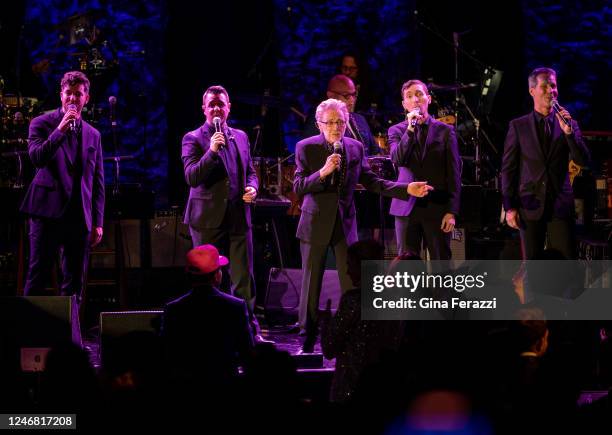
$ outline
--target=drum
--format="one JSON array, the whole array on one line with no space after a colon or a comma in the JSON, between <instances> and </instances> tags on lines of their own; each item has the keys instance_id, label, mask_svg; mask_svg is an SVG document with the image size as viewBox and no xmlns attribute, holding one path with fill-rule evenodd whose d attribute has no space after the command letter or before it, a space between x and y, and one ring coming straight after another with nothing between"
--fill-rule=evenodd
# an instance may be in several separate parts
<instances>
[{"instance_id":1,"label":"drum","mask_svg":"<svg viewBox=\"0 0 612 435\"><path fill-rule=\"evenodd\" d=\"M450 125L454 125L456 120L454 110L449 106L440 106L438 109L436 119L437 120L446 124Z\"/></svg>"},{"instance_id":2,"label":"drum","mask_svg":"<svg viewBox=\"0 0 612 435\"><path fill-rule=\"evenodd\" d=\"M302 199L293 191L293 183L295 175L296 167L295 163L288 163L283 164L282 173L282 188L281 186L282 195L291 201L291 205L287 211L287 215L294 216L299 216L301 212L300 208L302 203Z\"/></svg>"},{"instance_id":3,"label":"drum","mask_svg":"<svg viewBox=\"0 0 612 435\"><path fill-rule=\"evenodd\" d=\"M367 158L369 164L373 172L379 177L387 180L391 180L395 181L397 178L397 173L394 165L391 160L390 156L373 156Z\"/></svg>"},{"instance_id":4,"label":"drum","mask_svg":"<svg viewBox=\"0 0 612 435\"><path fill-rule=\"evenodd\" d=\"M387 135L386 135L382 133L378 133L374 138L374 139L380 150L380 154L383 155L389 155L390 153L388 139Z\"/></svg>"},{"instance_id":5,"label":"drum","mask_svg":"<svg viewBox=\"0 0 612 435\"><path fill-rule=\"evenodd\" d=\"M278 176L276 159L265 157L253 157L253 163L259 182L258 190L270 190L270 188L275 191L270 193L276 194L276 188L272 187L278 185L277 180Z\"/></svg>"}]
</instances>

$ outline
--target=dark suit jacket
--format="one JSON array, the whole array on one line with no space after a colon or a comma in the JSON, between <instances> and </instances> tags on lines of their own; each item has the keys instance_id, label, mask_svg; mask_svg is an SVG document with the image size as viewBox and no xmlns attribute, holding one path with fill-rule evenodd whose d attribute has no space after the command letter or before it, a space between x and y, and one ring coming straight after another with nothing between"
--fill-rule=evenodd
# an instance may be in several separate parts
<instances>
[{"instance_id":1,"label":"dark suit jacket","mask_svg":"<svg viewBox=\"0 0 612 435\"><path fill-rule=\"evenodd\" d=\"M365 117L358 113L350 113L350 116L353 120L359 136L356 140L359 140L364 146L367 155L370 156L377 155L380 151L380 149L375 141L368 123ZM316 126L316 120L313 112L305 122L305 127L302 134L303 139L310 137L321 134L320 133ZM348 126L345 132L345 137L351 137Z\"/></svg>"},{"instance_id":2,"label":"dark suit jacket","mask_svg":"<svg viewBox=\"0 0 612 435\"><path fill-rule=\"evenodd\" d=\"M348 245L357 241L357 228L354 198L354 189L359 182L368 190L388 196L405 199L409 196L407 192L407 183L397 183L378 178L371 170L367 161L362 144L355 140L345 137L343 141L344 149L344 157L347 162L346 177L339 194L335 188L329 186L330 176L322 183L319 177L319 171L324 165L329 154L326 148L324 135L320 134L303 140L296 144L296 171L293 185L295 193L303 198L300 221L297 230L297 237L302 241L317 244L330 244L337 213L339 212L345 237Z\"/></svg>"},{"instance_id":3,"label":"dark suit jacket","mask_svg":"<svg viewBox=\"0 0 612 435\"><path fill-rule=\"evenodd\" d=\"M226 294L211 286L204 286L195 289L183 296L167 304L164 308L160 333L164 341L168 361L173 369L188 375L200 374L212 378L218 377L222 380L237 375L237 366L244 362L254 345L252 333L248 321L247 304L242 300Z\"/></svg>"},{"instance_id":4,"label":"dark suit jacket","mask_svg":"<svg viewBox=\"0 0 612 435\"><path fill-rule=\"evenodd\" d=\"M430 117L423 159L419 162L414 153L414 149L416 141L415 134L408 131L408 122L404 121L390 127L388 134L392 161L398 168L398 181L406 182L419 181L426 181L435 188L424 198L411 197L408 201L393 199L391 205L390 214L396 216L408 216L415 210L421 211L428 217L441 219L444 214L449 213L458 214L460 206L461 174L461 162L454 128Z\"/></svg>"},{"instance_id":5,"label":"dark suit jacket","mask_svg":"<svg viewBox=\"0 0 612 435\"><path fill-rule=\"evenodd\" d=\"M70 154L67 135L56 129L64 116L60 108L50 113L44 114L33 119L30 124L28 149L30 158L37 171L21 205L21 211L32 216L48 218L62 218L68 204L73 190L73 177L74 163ZM100 133L86 122L82 120L82 162L81 195L84 217L87 228L90 232L93 227L103 227L105 193L103 159Z\"/></svg>"},{"instance_id":6,"label":"dark suit jacket","mask_svg":"<svg viewBox=\"0 0 612 435\"><path fill-rule=\"evenodd\" d=\"M573 133L568 136L564 134L555 116L553 134L549 152L545 156L538 137L534 111L526 115L511 121L505 142L502 166L502 195L505 210L518 209L522 219L537 220L542 217L546 203L547 192L553 196L552 211L555 217L564 218L572 218L574 213L574 205L572 188L569 181L568 165L571 157L577 165L588 166L589 154L577 123L572 121Z\"/></svg>"},{"instance_id":7,"label":"dark suit jacket","mask_svg":"<svg viewBox=\"0 0 612 435\"><path fill-rule=\"evenodd\" d=\"M211 229L221 227L228 203L229 191L229 181L226 163L220 155L210 150L210 135L207 125L205 124L199 128L186 134L182 142L182 157L186 182L190 187L190 191L183 222L197 229ZM241 162L227 162L228 165L239 165L245 185L258 189L258 180L251 160L249 140L245 132L237 129L228 128L226 139L233 137L238 148ZM240 208L244 210L247 226L251 227L251 210L249 204L243 203Z\"/></svg>"}]
</instances>

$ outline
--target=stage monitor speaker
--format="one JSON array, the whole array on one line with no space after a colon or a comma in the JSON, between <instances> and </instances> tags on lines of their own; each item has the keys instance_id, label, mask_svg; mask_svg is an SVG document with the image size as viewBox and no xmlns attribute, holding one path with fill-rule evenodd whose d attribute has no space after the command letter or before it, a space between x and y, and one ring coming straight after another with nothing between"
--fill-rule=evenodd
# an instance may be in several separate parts
<instances>
[{"instance_id":1,"label":"stage monitor speaker","mask_svg":"<svg viewBox=\"0 0 612 435\"><path fill-rule=\"evenodd\" d=\"M104 354L105 348L108 348L110 343L128 334L136 332L149 332L157 335L160 327L162 311L155 310L153 311L134 311L112 312L100 312L100 345L99 349L100 355Z\"/></svg>"},{"instance_id":2,"label":"stage monitor speaker","mask_svg":"<svg viewBox=\"0 0 612 435\"><path fill-rule=\"evenodd\" d=\"M185 260L187 252L191 249L192 244L188 225L183 223L182 217L177 210L157 211L155 217L150 224L151 250L151 263L152 267L168 267L185 266Z\"/></svg>"},{"instance_id":3,"label":"stage monitor speaker","mask_svg":"<svg viewBox=\"0 0 612 435\"><path fill-rule=\"evenodd\" d=\"M290 317L295 318L298 312L301 287L303 273L301 269L280 268L270 268L269 279L264 304L267 319L270 324L271 318L273 324L275 319L279 320L280 317ZM319 302L319 308L324 311L328 299L332 299L332 310L336 311L341 294L341 289L337 271L335 270L325 270L323 280Z\"/></svg>"},{"instance_id":4,"label":"stage monitor speaker","mask_svg":"<svg viewBox=\"0 0 612 435\"><path fill-rule=\"evenodd\" d=\"M466 258L466 248L468 233L464 228L454 228L451 237L451 257L454 263L455 267L461 266L465 262Z\"/></svg>"},{"instance_id":5,"label":"stage monitor speaker","mask_svg":"<svg viewBox=\"0 0 612 435\"><path fill-rule=\"evenodd\" d=\"M100 337L119 337L131 332L137 331L158 332L163 311L155 310L150 311L134 311L112 312L100 312Z\"/></svg>"},{"instance_id":6,"label":"stage monitor speaker","mask_svg":"<svg viewBox=\"0 0 612 435\"><path fill-rule=\"evenodd\" d=\"M78 309L75 296L26 296L24 297L8 297L0 298L0 335L6 339L12 344L23 348L52 347L56 345L72 341L75 345L82 346Z\"/></svg>"},{"instance_id":7,"label":"stage monitor speaker","mask_svg":"<svg viewBox=\"0 0 612 435\"><path fill-rule=\"evenodd\" d=\"M137 268L141 267L141 221L134 219L124 219L120 221L118 227L115 220L107 220L104 224L104 235L102 241L94 250L115 250L115 232L118 228L121 232L123 243L123 249L124 267L129 268ZM91 255L91 268L115 268L115 259L114 255Z\"/></svg>"}]
</instances>

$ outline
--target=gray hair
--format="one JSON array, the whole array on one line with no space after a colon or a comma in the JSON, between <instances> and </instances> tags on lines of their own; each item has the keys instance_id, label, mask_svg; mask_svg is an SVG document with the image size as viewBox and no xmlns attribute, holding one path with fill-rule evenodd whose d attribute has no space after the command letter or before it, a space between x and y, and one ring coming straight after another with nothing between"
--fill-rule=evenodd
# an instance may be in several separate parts
<instances>
[{"instance_id":1,"label":"gray hair","mask_svg":"<svg viewBox=\"0 0 612 435\"><path fill-rule=\"evenodd\" d=\"M332 109L336 110L341 113L344 121L347 122L349 118L349 115L347 107L345 103L341 101L336 99L331 98L324 101L319 104L316 110L315 117L317 121L320 121L323 113L328 110Z\"/></svg>"}]
</instances>

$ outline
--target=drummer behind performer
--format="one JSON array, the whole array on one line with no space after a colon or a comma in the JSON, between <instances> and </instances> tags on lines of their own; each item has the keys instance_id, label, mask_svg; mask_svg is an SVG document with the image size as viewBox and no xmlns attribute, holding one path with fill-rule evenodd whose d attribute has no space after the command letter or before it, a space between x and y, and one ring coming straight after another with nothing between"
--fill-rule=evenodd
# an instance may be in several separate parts
<instances>
[{"instance_id":1,"label":"drummer behind performer","mask_svg":"<svg viewBox=\"0 0 612 435\"><path fill-rule=\"evenodd\" d=\"M392 199L390 214L394 216L398 249L400 255L407 252L420 252L423 239L432 260L449 260L451 256L450 242L455 223L455 218L459 211L461 182L461 164L455 132L453 127L438 121L429 115L428 110L431 99L426 85L418 80L410 80L403 84L401 91L402 104L407 113L406 120L391 127L388 133L392 160L399 170L398 181L404 182L423 181L433 186L434 190L425 198L418 198L411 197L407 200Z\"/></svg>"},{"instance_id":2,"label":"drummer behind performer","mask_svg":"<svg viewBox=\"0 0 612 435\"><path fill-rule=\"evenodd\" d=\"M329 80L326 94L328 98L334 98L346 104L349 114L349 120L346 127L345 136L356 140L362 143L367 156L376 155L380 153L378 145L373 136L369 125L365 117L360 114L355 112L355 107L358 97L358 92L352 79L347 76L342 74L338 74ZM312 114L307 120L303 135L304 139L319 134L316 121Z\"/></svg>"},{"instance_id":3,"label":"drummer behind performer","mask_svg":"<svg viewBox=\"0 0 612 435\"><path fill-rule=\"evenodd\" d=\"M421 197L427 195L431 189L425 182L417 183L392 182L380 178L373 173L369 166L361 143L344 135L349 115L345 103L335 99L329 99L319 104L316 111L316 118L321 134L300 141L296 146L296 170L294 182L294 191L303 198L302 211L296 235L300 242L303 276L299 308L299 326L307 335L302 351L312 353L317 335L317 319L320 294L327 250L330 244L334 251L340 283L344 292L353 286L347 272L347 246L357 241L357 225L353 195L358 182L369 190L387 196L406 199L411 195Z\"/></svg>"}]
</instances>

